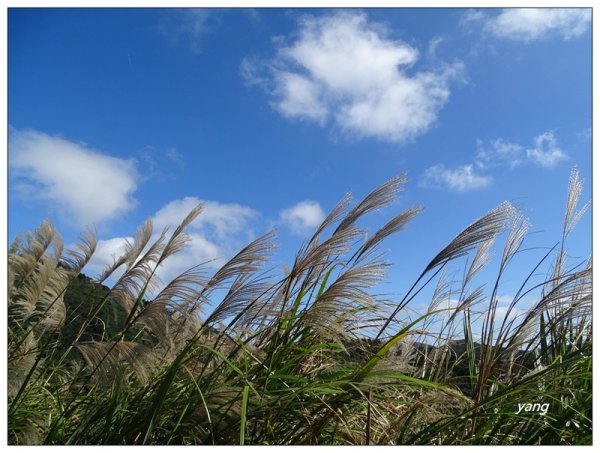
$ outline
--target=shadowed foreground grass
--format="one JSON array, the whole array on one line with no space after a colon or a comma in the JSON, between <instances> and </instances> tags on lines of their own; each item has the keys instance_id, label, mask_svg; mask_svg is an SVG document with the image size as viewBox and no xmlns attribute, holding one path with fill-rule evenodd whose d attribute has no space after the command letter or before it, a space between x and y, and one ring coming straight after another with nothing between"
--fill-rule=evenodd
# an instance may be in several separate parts
<instances>
[{"instance_id":1,"label":"shadowed foreground grass","mask_svg":"<svg viewBox=\"0 0 600 453\"><path fill-rule=\"evenodd\" d=\"M274 248L272 232L254 240L213 274L198 264L161 288L157 286L157 268L187 245L186 227L203 211L198 205L172 233L153 234L151 220L140 227L119 258L93 283L78 275L95 251L96 239L87 231L75 249L65 251L59 234L48 221L10 246L8 260L8 427L10 444L334 444L592 444L592 399L591 260L573 264L566 251L567 238L588 206L577 209L582 187L577 170L572 170L563 233L554 247L544 251L507 308L497 309L503 275L522 248L529 224L519 211L506 202L481 217L456 236L409 285L402 300L389 301L373 293L389 265L379 247L386 237L400 231L421 210L415 207L400 213L368 238L358 225L360 218L391 203L405 182L401 176L386 182L353 207L346 195L298 251L292 267L283 276L264 269ZM491 249L500 251L495 280L478 284L478 273L489 264ZM415 315L408 304L429 297L429 309ZM538 411L520 408L536 403ZM461 269L458 279L450 270ZM116 281L109 289L101 283Z\"/></svg>"}]
</instances>

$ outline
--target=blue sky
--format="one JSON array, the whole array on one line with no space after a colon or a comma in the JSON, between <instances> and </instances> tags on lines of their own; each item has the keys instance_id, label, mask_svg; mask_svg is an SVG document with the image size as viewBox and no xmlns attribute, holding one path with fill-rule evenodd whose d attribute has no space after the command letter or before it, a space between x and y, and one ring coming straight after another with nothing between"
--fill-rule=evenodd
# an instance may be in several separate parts
<instances>
[{"instance_id":1,"label":"blue sky","mask_svg":"<svg viewBox=\"0 0 600 453\"><path fill-rule=\"evenodd\" d=\"M250 240L276 227L280 248L273 265L289 264L302 240L349 190L356 201L392 176L405 172L410 180L394 205L370 216L363 225L371 231L402 210L417 205L425 211L383 245L392 264L385 291L400 295L438 251L472 221L507 199L523 209L533 225L526 247L549 247L559 240L570 171L576 164L586 182L582 200L591 199L591 114L592 62L590 9L341 9L12 9L8 11L8 122L9 126L8 241L50 217L69 245L87 225L93 225L100 240L95 260L85 271L93 275L105 265L144 220L152 217L157 228L178 223L194 205L202 200L206 210L190 228L191 244L164 272L170 276L208 258L221 262ZM585 259L591 252L591 214L586 214L568 245L573 256ZM516 270L522 273L544 252L539 249L526 254Z\"/></svg>"}]
</instances>

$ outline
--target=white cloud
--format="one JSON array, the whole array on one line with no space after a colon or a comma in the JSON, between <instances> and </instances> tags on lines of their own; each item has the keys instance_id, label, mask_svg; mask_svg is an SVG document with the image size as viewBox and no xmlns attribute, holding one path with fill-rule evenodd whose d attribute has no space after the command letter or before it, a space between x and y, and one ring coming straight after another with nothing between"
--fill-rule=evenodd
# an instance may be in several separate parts
<instances>
[{"instance_id":1,"label":"white cloud","mask_svg":"<svg viewBox=\"0 0 600 453\"><path fill-rule=\"evenodd\" d=\"M202 204L205 208L187 228L189 241L184 249L166 259L157 271L158 278L165 284L181 273L196 265L203 264L208 273L217 269L254 238L252 221L259 216L257 212L248 207L233 203L229 204L203 200L193 197L187 197L174 200L164 206L152 216L153 234L149 244L155 243L163 229L168 228L167 238L195 206ZM98 241L97 249L84 271L88 275L96 277L121 254L126 241L133 238L115 237ZM114 276L121 275L119 269Z\"/></svg>"},{"instance_id":2,"label":"white cloud","mask_svg":"<svg viewBox=\"0 0 600 453\"><path fill-rule=\"evenodd\" d=\"M233 250L231 243L223 244L208 238L203 234L190 232L189 234L190 240L185 248L178 253L171 256L163 262L157 271L157 275L165 285L180 274L194 266L201 265L209 273L219 268L226 263L227 259L231 258L237 250Z\"/></svg>"},{"instance_id":3,"label":"white cloud","mask_svg":"<svg viewBox=\"0 0 600 453\"><path fill-rule=\"evenodd\" d=\"M187 197L172 201L159 210L152 218L156 235L166 227L169 227L169 233L173 231L196 205L202 204L204 208L197 218L188 226L187 231L190 237L190 241L184 250L166 260L159 271L159 277L165 282L173 278L180 273L197 264L206 263L206 267L210 269L217 269L255 237L251 222L259 216L257 211L239 204L203 200L193 197Z\"/></svg>"},{"instance_id":4,"label":"white cloud","mask_svg":"<svg viewBox=\"0 0 600 453\"><path fill-rule=\"evenodd\" d=\"M510 322L513 321L520 316L526 312L522 309L517 307L510 309L509 305L503 306L498 305L495 310L495 315L496 329L499 329L502 323L506 318L506 322Z\"/></svg>"},{"instance_id":5,"label":"white cloud","mask_svg":"<svg viewBox=\"0 0 600 453\"><path fill-rule=\"evenodd\" d=\"M305 200L291 207L281 211L280 216L281 221L287 225L295 234L304 235L310 232L321 224L325 217L325 215L321 207L317 201Z\"/></svg>"},{"instance_id":6,"label":"white cloud","mask_svg":"<svg viewBox=\"0 0 600 453\"><path fill-rule=\"evenodd\" d=\"M320 100L318 84L300 75L290 72L282 71L275 74L276 94L279 99L276 103L276 108L285 116L289 118L302 118L316 121L322 125L328 114L328 109L324 103Z\"/></svg>"},{"instance_id":7,"label":"white cloud","mask_svg":"<svg viewBox=\"0 0 600 453\"><path fill-rule=\"evenodd\" d=\"M548 131L533 138L534 146L530 149L520 144L507 142L500 138L493 140L486 148L480 139L477 144L478 150L476 156L476 163L481 168L486 168L498 166L507 166L513 168L527 161L545 167L551 167L555 165L559 162L568 159L567 153L558 146L556 138L552 132Z\"/></svg>"},{"instance_id":8,"label":"white cloud","mask_svg":"<svg viewBox=\"0 0 600 453\"><path fill-rule=\"evenodd\" d=\"M442 164L435 165L425 170L421 182L421 186L437 188L446 187L457 192L461 192L488 187L492 182L492 176L484 174L477 174L475 168L482 171L503 167L513 168L526 162L530 162L534 164L549 168L568 158L567 154L558 146L556 138L552 132L545 132L533 138L534 145L531 149L519 144L508 142L500 138L491 141L486 147L481 140L477 140L477 151L475 155L474 163L453 168L447 168Z\"/></svg>"},{"instance_id":9,"label":"white cloud","mask_svg":"<svg viewBox=\"0 0 600 453\"><path fill-rule=\"evenodd\" d=\"M591 8L515 8L513 9L504 9L498 16L490 17L478 16L484 20L484 31L499 38L528 42L545 38L550 35L559 35L565 40L576 38L586 32L591 22Z\"/></svg>"},{"instance_id":10,"label":"white cloud","mask_svg":"<svg viewBox=\"0 0 600 453\"><path fill-rule=\"evenodd\" d=\"M59 137L54 137L33 130L23 131L12 130L9 136L9 165L16 182L15 187L20 187L19 195L51 203L59 212L80 225L89 225L112 219L130 210L135 204L132 196L136 189L139 179L134 160L116 158L90 148L86 144L72 142Z\"/></svg>"},{"instance_id":11,"label":"white cloud","mask_svg":"<svg viewBox=\"0 0 600 453\"><path fill-rule=\"evenodd\" d=\"M498 305L503 306L507 306L511 304L514 300L514 295L506 294L505 295L501 295L496 297L496 298Z\"/></svg>"},{"instance_id":12,"label":"white cloud","mask_svg":"<svg viewBox=\"0 0 600 453\"><path fill-rule=\"evenodd\" d=\"M203 210L199 216L191 223L188 229L191 231L201 231L209 233L219 239L223 239L232 235L244 232L248 233L248 225L249 221L257 217L258 213L251 208L234 203L221 203L214 201L201 200L194 197L185 197L185 198L172 201L159 210L153 217L153 222L156 229L162 229L166 227L178 225L193 208L199 204L203 204Z\"/></svg>"},{"instance_id":13,"label":"white cloud","mask_svg":"<svg viewBox=\"0 0 600 453\"><path fill-rule=\"evenodd\" d=\"M98 240L96 248L92 258L84 268L84 273L94 278L98 277L107 266L112 264L123 252L127 242L134 239L131 237L116 237L106 240Z\"/></svg>"},{"instance_id":14,"label":"white cloud","mask_svg":"<svg viewBox=\"0 0 600 453\"><path fill-rule=\"evenodd\" d=\"M452 169L440 164L431 167L425 170L423 177L420 184L426 187L442 188L445 187L451 190L461 193L468 191L488 187L491 183L493 179L489 176L476 174L473 165L469 165L459 166Z\"/></svg>"},{"instance_id":15,"label":"white cloud","mask_svg":"<svg viewBox=\"0 0 600 453\"><path fill-rule=\"evenodd\" d=\"M500 165L506 165L513 168L521 164L526 157L526 155L524 147L518 144L507 142L500 138L499 138L492 141L488 147L484 147L482 140L477 140L477 148L476 161L479 167L483 168Z\"/></svg>"},{"instance_id":16,"label":"white cloud","mask_svg":"<svg viewBox=\"0 0 600 453\"><path fill-rule=\"evenodd\" d=\"M514 300L514 295L507 295L509 294L496 297L497 304L495 313L497 322L500 323L508 316L507 322L519 317L524 316L528 311L536 302L535 298L531 297L525 297L521 296L509 313L509 309ZM499 328L498 324L497 328Z\"/></svg>"},{"instance_id":17,"label":"white cloud","mask_svg":"<svg viewBox=\"0 0 600 453\"><path fill-rule=\"evenodd\" d=\"M460 301L459 300L454 298L448 297L449 298L443 300L439 305L434 308L437 310L448 310L451 314L451 310L455 310L459 307L460 303ZM449 316L447 312L445 316Z\"/></svg>"},{"instance_id":18,"label":"white cloud","mask_svg":"<svg viewBox=\"0 0 600 453\"><path fill-rule=\"evenodd\" d=\"M546 167L551 167L555 165L559 162L568 158L565 152L557 146L556 140L552 132L546 132L534 138L535 147L526 150L527 157L540 165Z\"/></svg>"},{"instance_id":19,"label":"white cloud","mask_svg":"<svg viewBox=\"0 0 600 453\"><path fill-rule=\"evenodd\" d=\"M419 72L409 76L408 71L418 59L418 51L404 42L390 39L388 31L380 24L369 23L364 14L345 12L319 18L307 17L301 23L296 40L289 46L280 46L275 59L267 64L267 76L259 76L259 70L246 59L242 64L241 73L248 83L266 86L273 97L272 106L286 117L313 121L321 125L332 123L347 134L359 137L368 137L395 142L404 142L424 133L434 124L440 111L450 96L449 82L462 73L462 64L448 65L436 72Z\"/></svg>"}]
</instances>

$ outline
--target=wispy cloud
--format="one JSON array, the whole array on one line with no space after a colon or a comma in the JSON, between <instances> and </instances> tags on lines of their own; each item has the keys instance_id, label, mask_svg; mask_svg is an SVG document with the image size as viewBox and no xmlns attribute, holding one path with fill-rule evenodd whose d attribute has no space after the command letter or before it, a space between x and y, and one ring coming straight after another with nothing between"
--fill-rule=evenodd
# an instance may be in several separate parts
<instances>
[{"instance_id":1,"label":"wispy cloud","mask_svg":"<svg viewBox=\"0 0 600 453\"><path fill-rule=\"evenodd\" d=\"M344 12L322 17L306 17L301 21L295 40L289 45L280 44L275 58L262 65L247 58L242 64L241 72L247 83L263 86L272 97L272 106L285 117L310 121L322 125L332 124L347 135L359 138L373 138L393 142L404 142L415 138L431 128L450 95L450 83L461 76L464 66L460 63L444 65L436 71L422 72L410 71L418 59L419 51L404 42L390 38L390 31L382 24L369 22L364 14Z\"/></svg>"},{"instance_id":2,"label":"wispy cloud","mask_svg":"<svg viewBox=\"0 0 600 453\"><path fill-rule=\"evenodd\" d=\"M558 147L557 142L552 132L546 132L534 138L534 147L526 150L527 157L537 164L546 167L553 167L559 162L567 159L567 155L562 149Z\"/></svg>"},{"instance_id":3,"label":"wispy cloud","mask_svg":"<svg viewBox=\"0 0 600 453\"><path fill-rule=\"evenodd\" d=\"M437 188L446 188L461 193L490 186L494 180L489 172L495 169L512 169L523 164L527 163L548 168L555 166L560 162L568 159L566 152L559 147L553 132L547 131L533 138L533 146L529 147L519 144L509 142L501 138L494 139L486 146L482 140L477 140L477 150L474 157L473 163L452 168L447 168L442 164L435 165L425 170L420 183L422 187Z\"/></svg>"},{"instance_id":4,"label":"wispy cloud","mask_svg":"<svg viewBox=\"0 0 600 453\"><path fill-rule=\"evenodd\" d=\"M521 164L525 158L524 147L518 144L507 142L500 138L496 138L498 139L492 140L486 147L481 139L477 141L477 148L476 159L477 165L481 168L485 168L498 165L507 165L512 168Z\"/></svg>"},{"instance_id":5,"label":"wispy cloud","mask_svg":"<svg viewBox=\"0 0 600 453\"><path fill-rule=\"evenodd\" d=\"M513 8L502 10L498 15L485 14L480 11L470 11L464 16L463 24L481 24L484 33L498 38L524 42L530 42L546 38L550 36L559 36L566 41L580 36L587 31L591 22L591 8Z\"/></svg>"},{"instance_id":6,"label":"wispy cloud","mask_svg":"<svg viewBox=\"0 0 600 453\"><path fill-rule=\"evenodd\" d=\"M172 179L176 177L177 173L182 173L185 168L185 160L183 155L174 148L168 148L166 151L157 149L152 146L148 145L135 154L139 159L139 169L143 176L143 180L155 180L162 183Z\"/></svg>"},{"instance_id":7,"label":"wispy cloud","mask_svg":"<svg viewBox=\"0 0 600 453\"><path fill-rule=\"evenodd\" d=\"M137 188L139 177L134 160L117 158L93 149L82 143L78 143L32 130L20 131L12 129L9 138L9 167L16 182L15 187L19 187L20 196L50 203L58 212L72 222L81 225L90 225L110 220L132 209L135 205L133 195Z\"/></svg>"},{"instance_id":8,"label":"wispy cloud","mask_svg":"<svg viewBox=\"0 0 600 453\"><path fill-rule=\"evenodd\" d=\"M183 155L174 148L169 148L166 152L166 157L176 164L180 171L183 171L185 167L185 160Z\"/></svg>"},{"instance_id":9,"label":"wispy cloud","mask_svg":"<svg viewBox=\"0 0 600 453\"><path fill-rule=\"evenodd\" d=\"M428 53L430 57L434 57L440 45L444 42L444 38L440 36L438 36L431 39L430 40L428 44Z\"/></svg>"},{"instance_id":10,"label":"wispy cloud","mask_svg":"<svg viewBox=\"0 0 600 453\"><path fill-rule=\"evenodd\" d=\"M176 44L183 43L188 46L191 52L198 54L202 52L202 46L205 35L211 32L215 26L213 22L215 17L214 10L203 8L187 8L189 9L170 10L162 17L159 23L159 30L165 37Z\"/></svg>"},{"instance_id":11,"label":"wispy cloud","mask_svg":"<svg viewBox=\"0 0 600 453\"><path fill-rule=\"evenodd\" d=\"M590 128L586 128L576 132L575 135L577 139L583 141L587 141L591 140L592 136L592 129Z\"/></svg>"},{"instance_id":12,"label":"wispy cloud","mask_svg":"<svg viewBox=\"0 0 600 453\"><path fill-rule=\"evenodd\" d=\"M282 210L280 214L280 220L291 229L292 232L298 235L305 235L321 224L325 217L325 215L321 207L318 202L310 200L305 200L289 208Z\"/></svg>"},{"instance_id":13,"label":"wispy cloud","mask_svg":"<svg viewBox=\"0 0 600 453\"><path fill-rule=\"evenodd\" d=\"M491 176L477 174L472 164L451 168L447 168L442 164L438 164L425 170L424 174L421 180L422 187L439 188L446 188L461 193L490 186L492 182Z\"/></svg>"},{"instance_id":14,"label":"wispy cloud","mask_svg":"<svg viewBox=\"0 0 600 453\"><path fill-rule=\"evenodd\" d=\"M485 168L497 166L506 166L513 168L526 162L528 162L548 168L556 165L561 161L569 159L566 152L559 147L553 132L547 131L533 138L533 147L527 147L520 144L508 142L500 138L494 140L486 147L480 139L478 142L476 158L477 165L481 168Z\"/></svg>"}]
</instances>

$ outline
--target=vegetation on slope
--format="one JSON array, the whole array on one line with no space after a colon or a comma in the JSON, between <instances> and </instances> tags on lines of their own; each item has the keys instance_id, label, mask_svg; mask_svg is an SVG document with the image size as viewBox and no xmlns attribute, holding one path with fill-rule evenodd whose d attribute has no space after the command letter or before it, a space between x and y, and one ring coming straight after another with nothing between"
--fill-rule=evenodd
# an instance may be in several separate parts
<instances>
[{"instance_id":1,"label":"vegetation on slope","mask_svg":"<svg viewBox=\"0 0 600 453\"><path fill-rule=\"evenodd\" d=\"M76 250L64 251L59 233L47 222L10 246L8 261L8 427L10 444L429 444L591 444L591 417L591 260L573 265L566 252L566 240L588 205L577 210L582 184L575 169L570 180L563 236L524 280L508 310L498 311L498 293L504 273L521 248L529 224L511 204L505 202L471 224L434 257L400 301L385 301L372 293L389 266L378 247L386 237L399 231L420 211L416 207L400 213L368 238L358 226L359 218L392 202L405 181L401 176L388 181L352 208L346 195L299 251L287 274L278 277L262 271L274 247L272 232L256 239L212 275L200 266L189 269L162 288L155 288L157 268L186 245L185 227L202 213L200 205L170 234L154 236L150 220L139 229L121 256L94 283L80 273L95 251L95 238L87 231ZM488 285L476 285L476 276L489 262L490 249L499 237L505 238L496 280ZM434 285L429 309L414 317L407 306L430 285ZM466 270L458 282L450 280L447 270L455 263ZM548 404L546 413L518 410L528 403ZM515 316L524 296L535 302ZM111 288L103 286L119 268L122 272ZM533 277L548 268L547 278L541 283Z\"/></svg>"}]
</instances>

